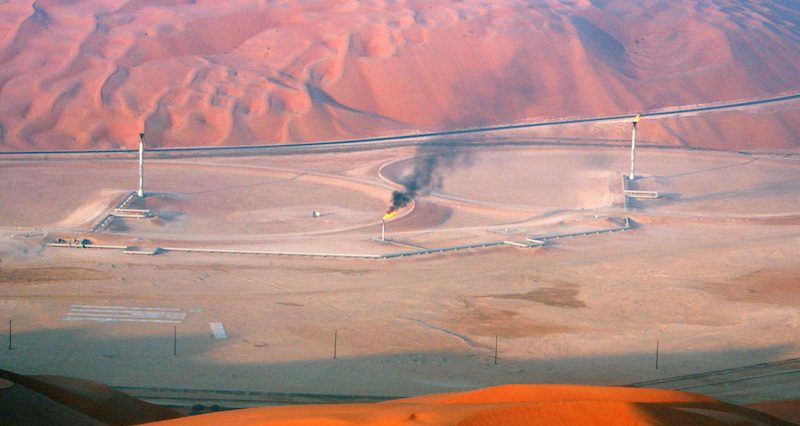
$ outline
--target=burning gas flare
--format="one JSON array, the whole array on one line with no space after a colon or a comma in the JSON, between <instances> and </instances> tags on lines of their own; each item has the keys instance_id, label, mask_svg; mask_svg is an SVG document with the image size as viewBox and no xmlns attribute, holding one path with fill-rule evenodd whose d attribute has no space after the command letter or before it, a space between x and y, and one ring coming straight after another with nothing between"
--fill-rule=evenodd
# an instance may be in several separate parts
<instances>
[{"instance_id":1,"label":"burning gas flare","mask_svg":"<svg viewBox=\"0 0 800 426\"><path fill-rule=\"evenodd\" d=\"M443 147L423 144L417 147L415 160L410 174L403 176L399 181L403 186L403 190L396 190L392 192L391 204L383 219L384 221L396 215L398 210L414 202L415 197L421 192L425 193L441 188L443 178L437 171L438 166L452 166L458 158L463 158L463 154L447 147Z\"/></svg>"}]
</instances>

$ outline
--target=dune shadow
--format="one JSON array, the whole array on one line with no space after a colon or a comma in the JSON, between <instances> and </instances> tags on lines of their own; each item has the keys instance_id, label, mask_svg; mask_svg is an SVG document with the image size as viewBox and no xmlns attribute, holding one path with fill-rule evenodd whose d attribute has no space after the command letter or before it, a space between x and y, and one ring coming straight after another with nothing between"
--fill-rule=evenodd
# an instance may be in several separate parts
<instances>
[{"instance_id":1,"label":"dune shadow","mask_svg":"<svg viewBox=\"0 0 800 426\"><path fill-rule=\"evenodd\" d=\"M693 366L702 374L711 360L721 368L735 369L746 365L783 359L791 352L791 347L779 345L757 348L738 348L725 351L693 351L671 350L662 340L659 369L655 367L655 348L628 348L624 353L583 356L575 356L566 351L561 357L510 360L503 355L519 341L499 336L497 359L493 348L474 347L459 351L419 351L388 348L385 353L361 354L347 343L355 340L358 330L339 330L336 360L334 354L332 326L330 354L308 354L302 346L291 350L302 360L271 362L236 362L238 350L252 359L287 350L279 339L261 339L233 334L230 340L216 340L210 334L181 333L183 325L161 324L123 324L86 322L77 327L50 329L13 333L11 349L0 347L0 361L5 369L27 375L61 375L96 381L139 396L158 395L167 399L181 397L181 404L193 405L199 401L218 400L219 406L268 405L306 403L370 402L420 394L459 391L510 383L559 383L609 385L626 385L636 382L662 388L676 388L703 393L729 402L740 403L767 399L777 391L785 398L800 398L800 388L771 389L762 370L734 379L712 374L704 381L690 382L670 380L677 370L685 371ZM140 335L147 329L151 334Z\"/></svg>"}]
</instances>

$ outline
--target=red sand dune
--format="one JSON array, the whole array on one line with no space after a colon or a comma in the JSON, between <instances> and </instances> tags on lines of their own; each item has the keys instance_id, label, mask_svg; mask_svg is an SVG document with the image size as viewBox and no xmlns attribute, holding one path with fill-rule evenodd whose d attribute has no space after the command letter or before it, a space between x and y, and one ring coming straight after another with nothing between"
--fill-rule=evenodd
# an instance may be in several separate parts
<instances>
[{"instance_id":1,"label":"red sand dune","mask_svg":"<svg viewBox=\"0 0 800 426\"><path fill-rule=\"evenodd\" d=\"M797 401L784 401L755 404L748 408L727 404L706 396L676 391L634 388L570 385L505 385L466 392L421 396L370 404L315 405L253 408L184 417L169 409L144 402L97 383L60 376L24 376L0 369L0 424L138 424L146 422L162 425L201 425L210 424L241 425L278 425L407 424L514 425L545 424L549 425L604 424L790 424L783 421L796 421L800 410Z\"/></svg>"},{"instance_id":2,"label":"red sand dune","mask_svg":"<svg viewBox=\"0 0 800 426\"><path fill-rule=\"evenodd\" d=\"M794 2L684 1L634 3L622 0L459 2L326 0L313 2L98 0L75 2L56 0L19 0L0 3L0 150L113 148L134 146L143 127L153 146L241 145L342 138L418 130L449 129L514 122L535 118L623 113L677 105L758 97L800 89L800 8ZM771 114L700 118L687 122L660 121L650 126L648 140L725 148L797 148L800 112L793 110Z\"/></svg>"},{"instance_id":3,"label":"red sand dune","mask_svg":"<svg viewBox=\"0 0 800 426\"><path fill-rule=\"evenodd\" d=\"M517 425L635 424L789 424L761 412L723 403L705 396L675 391L616 387L601 387L570 385L506 385L467 392L416 397L372 404L320 405L245 409L183 418L157 423L165 426L213 424L240 425L307 425L379 424L384 425L402 424Z\"/></svg>"}]
</instances>

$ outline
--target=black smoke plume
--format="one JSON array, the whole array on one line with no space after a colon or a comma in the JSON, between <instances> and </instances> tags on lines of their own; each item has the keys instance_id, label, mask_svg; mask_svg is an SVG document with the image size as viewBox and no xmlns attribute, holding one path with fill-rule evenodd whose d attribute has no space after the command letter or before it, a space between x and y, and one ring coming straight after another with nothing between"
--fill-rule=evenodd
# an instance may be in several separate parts
<instances>
[{"instance_id":1,"label":"black smoke plume","mask_svg":"<svg viewBox=\"0 0 800 426\"><path fill-rule=\"evenodd\" d=\"M441 189L443 176L438 172L441 166L451 167L458 158L465 158L463 153L459 154L454 148L447 146L447 142L437 144L431 143L422 144L417 147L414 166L410 174L402 178L400 182L405 190L395 190L392 194L392 204L387 212L393 212L407 205L415 199L418 194Z\"/></svg>"}]
</instances>

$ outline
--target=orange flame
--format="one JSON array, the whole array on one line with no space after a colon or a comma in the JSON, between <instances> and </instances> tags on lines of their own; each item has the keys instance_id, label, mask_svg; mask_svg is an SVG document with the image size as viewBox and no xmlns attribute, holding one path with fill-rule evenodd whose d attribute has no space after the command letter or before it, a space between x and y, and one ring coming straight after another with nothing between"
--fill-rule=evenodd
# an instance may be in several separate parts
<instances>
[{"instance_id":1,"label":"orange flame","mask_svg":"<svg viewBox=\"0 0 800 426\"><path fill-rule=\"evenodd\" d=\"M390 211L385 214L384 213L383 220L385 221L390 219L397 215L397 211L395 210L391 210L393 211Z\"/></svg>"}]
</instances>

